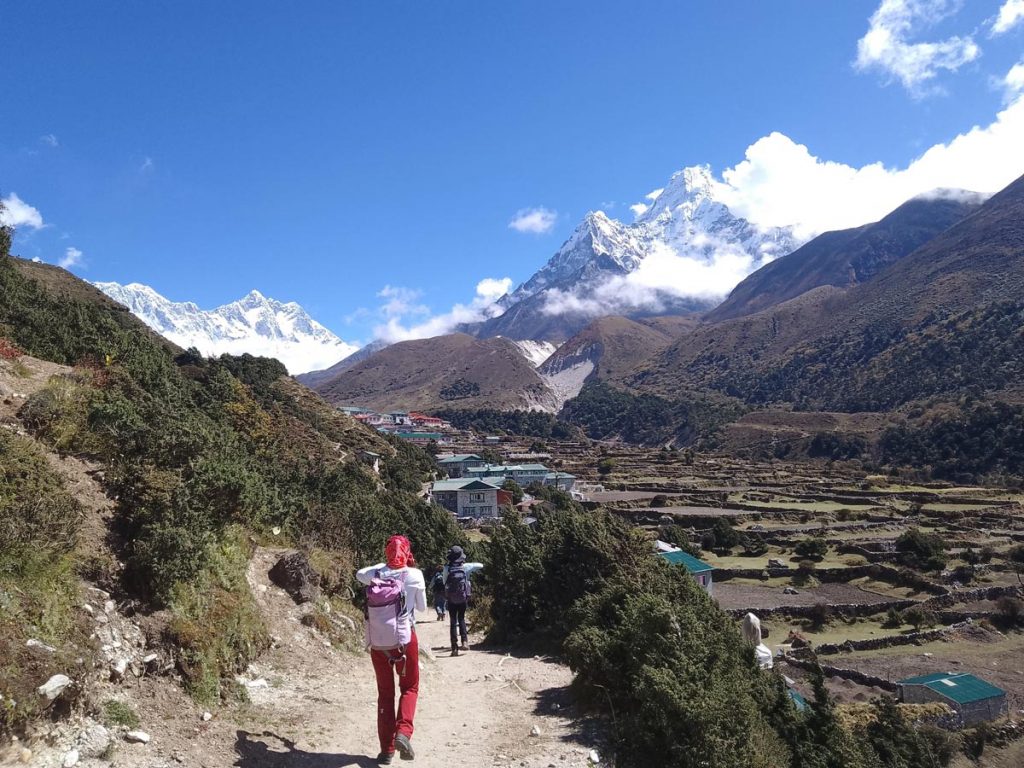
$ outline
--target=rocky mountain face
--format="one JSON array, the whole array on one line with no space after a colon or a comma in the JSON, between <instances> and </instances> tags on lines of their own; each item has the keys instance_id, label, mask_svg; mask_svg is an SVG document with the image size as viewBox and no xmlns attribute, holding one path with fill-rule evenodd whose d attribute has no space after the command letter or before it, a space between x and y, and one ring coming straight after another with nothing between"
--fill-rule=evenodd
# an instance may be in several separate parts
<instances>
[{"instance_id":1,"label":"rocky mountain face","mask_svg":"<svg viewBox=\"0 0 1024 768\"><path fill-rule=\"evenodd\" d=\"M670 344L677 336L697 325L697 319L690 317L664 317L635 320L619 316L610 316L596 319L559 347L538 369L561 403L578 395L586 383L598 381L619 381Z\"/></svg>"},{"instance_id":2,"label":"rocky mountain face","mask_svg":"<svg viewBox=\"0 0 1024 768\"><path fill-rule=\"evenodd\" d=\"M255 290L240 300L206 311L191 302L172 302L150 287L136 283L122 285L115 282L97 282L96 286L108 296L123 305L156 332L183 348L195 347L206 356L245 353L279 359L293 374L326 368L356 352L358 347L342 340L314 319L296 302L284 303L264 296Z\"/></svg>"},{"instance_id":3,"label":"rocky mountain face","mask_svg":"<svg viewBox=\"0 0 1024 768\"><path fill-rule=\"evenodd\" d=\"M570 237L544 267L500 302L506 312L483 323L476 333L484 337L500 335L515 339L541 339L561 343L583 328L595 317L614 314L674 314L711 308L716 301L705 292L689 294L685 285L668 285L652 288L646 283L631 284L629 276L640 272L653 254L667 252L708 265L725 256L737 257L749 263L751 270L796 248L800 243L790 228L760 228L731 213L716 197L714 181L708 167L691 167L676 173L635 222L626 225L600 211L588 213ZM620 281L632 290L618 290Z\"/></svg>"},{"instance_id":4,"label":"rocky mountain face","mask_svg":"<svg viewBox=\"0 0 1024 768\"><path fill-rule=\"evenodd\" d=\"M750 314L791 299L819 286L830 285L844 288L866 282L889 266L910 253L974 211L984 200L983 196L958 190L947 190L909 201L879 221L852 229L825 233L792 252L765 265L741 282L724 302L706 315L705 320L712 322Z\"/></svg>"},{"instance_id":5,"label":"rocky mountain face","mask_svg":"<svg viewBox=\"0 0 1024 768\"><path fill-rule=\"evenodd\" d=\"M326 381L317 382L313 388L330 402L340 405L355 405L380 410L412 410L429 411L445 408L541 409L552 410L555 404L548 386L514 341L503 338L478 339L466 334L457 333L432 338L395 343Z\"/></svg>"}]
</instances>

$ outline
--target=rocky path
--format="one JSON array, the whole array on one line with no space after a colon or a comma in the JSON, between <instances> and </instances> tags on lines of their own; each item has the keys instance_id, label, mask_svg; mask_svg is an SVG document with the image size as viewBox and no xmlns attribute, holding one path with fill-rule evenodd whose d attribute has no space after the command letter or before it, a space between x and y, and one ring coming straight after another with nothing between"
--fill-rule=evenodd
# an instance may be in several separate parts
<instances>
[{"instance_id":1,"label":"rocky path","mask_svg":"<svg viewBox=\"0 0 1024 768\"><path fill-rule=\"evenodd\" d=\"M591 746L581 728L567 714L566 688L572 675L565 667L540 657L518 657L491 650L472 650L457 657L449 656L447 623L434 621L432 612L417 625L421 649L421 678L414 744L417 756L413 764L427 768L446 766L570 766L587 764ZM300 610L281 591L266 583L267 556L256 557L249 576L280 645L265 656L254 672L270 684L250 689L255 719L266 718L274 727L237 732L235 766L242 768L335 768L376 765L372 758L378 750L375 726L376 691L369 657L325 648L323 639L295 621Z\"/></svg>"},{"instance_id":2,"label":"rocky path","mask_svg":"<svg viewBox=\"0 0 1024 768\"><path fill-rule=\"evenodd\" d=\"M75 752L79 768L226 768L362 768L376 765L376 690L369 655L333 646L323 634L301 622L310 607L296 605L285 592L270 583L267 573L280 553L262 548L253 559L247 576L275 643L242 677L249 701L203 711L170 676L146 675L103 684L93 694L97 704L115 700L136 711L149 742L132 744L124 729L105 728L90 716L76 715L33 743L28 761L18 760L22 744L0 753L0 765L19 764L58 768ZM419 625L421 678L414 744L417 759L410 763L396 758L394 764L434 768L443 766L533 768L588 766L597 735L595 725L576 717L566 690L572 675L566 667L541 657L512 655L496 649L474 648L458 657L450 657L447 622L435 622L432 610ZM115 634L123 641L119 651L138 661L148 652L138 627L99 596L93 612L105 614L98 630Z\"/></svg>"}]
</instances>

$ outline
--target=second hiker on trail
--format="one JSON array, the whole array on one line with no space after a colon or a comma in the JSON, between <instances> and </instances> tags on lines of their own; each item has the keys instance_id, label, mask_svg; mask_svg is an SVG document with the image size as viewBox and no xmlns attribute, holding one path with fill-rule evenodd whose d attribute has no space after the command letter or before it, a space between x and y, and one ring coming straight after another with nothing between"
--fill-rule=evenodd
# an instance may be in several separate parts
<instances>
[{"instance_id":1,"label":"second hiker on trail","mask_svg":"<svg viewBox=\"0 0 1024 768\"><path fill-rule=\"evenodd\" d=\"M465 615L471 596L470 575L483 568L483 564L478 562L466 563L463 549L456 544L449 549L443 575L445 587L445 595L450 622L450 635L452 656L458 656L460 651L459 641L461 638L461 650L468 650L468 634Z\"/></svg>"},{"instance_id":2,"label":"second hiker on trail","mask_svg":"<svg viewBox=\"0 0 1024 768\"><path fill-rule=\"evenodd\" d=\"M415 756L412 746L413 723L418 695L419 673L418 643L415 628L415 612L427 610L425 579L422 572L416 566L409 541L405 536L397 535L389 539L385 548L386 562L360 569L356 574L357 579L366 586L367 609L366 640L375 672L378 695L377 725L381 751L377 758L379 764L390 765L396 750L403 759L410 760ZM395 677L397 673L399 684L399 696L397 714L395 704Z\"/></svg>"}]
</instances>

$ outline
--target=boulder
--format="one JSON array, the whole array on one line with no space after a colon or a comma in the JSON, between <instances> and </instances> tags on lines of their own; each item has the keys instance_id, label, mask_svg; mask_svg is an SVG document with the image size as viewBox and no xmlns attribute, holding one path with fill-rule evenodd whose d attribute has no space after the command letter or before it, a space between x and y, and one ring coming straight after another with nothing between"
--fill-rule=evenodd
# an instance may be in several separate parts
<instances>
[{"instance_id":1,"label":"boulder","mask_svg":"<svg viewBox=\"0 0 1024 768\"><path fill-rule=\"evenodd\" d=\"M106 752L110 745L111 741L111 735L109 730L101 724L95 724L91 726L80 735L78 741L78 750L84 759L98 758Z\"/></svg>"},{"instance_id":2,"label":"boulder","mask_svg":"<svg viewBox=\"0 0 1024 768\"><path fill-rule=\"evenodd\" d=\"M72 682L70 678L62 674L58 674L52 676L48 681L38 688L38 693L50 701L57 699Z\"/></svg>"},{"instance_id":3,"label":"boulder","mask_svg":"<svg viewBox=\"0 0 1024 768\"><path fill-rule=\"evenodd\" d=\"M124 737L127 742L146 744L150 742L151 738L149 734L140 730L133 730L127 732Z\"/></svg>"},{"instance_id":4,"label":"boulder","mask_svg":"<svg viewBox=\"0 0 1024 768\"><path fill-rule=\"evenodd\" d=\"M788 566L782 561L776 558L770 558L768 561L768 568L787 568Z\"/></svg>"},{"instance_id":5,"label":"boulder","mask_svg":"<svg viewBox=\"0 0 1024 768\"><path fill-rule=\"evenodd\" d=\"M282 556L270 570L268 575L272 582L283 589L299 604L317 600L320 595L320 575L314 570L305 554L300 552L292 552Z\"/></svg>"}]
</instances>

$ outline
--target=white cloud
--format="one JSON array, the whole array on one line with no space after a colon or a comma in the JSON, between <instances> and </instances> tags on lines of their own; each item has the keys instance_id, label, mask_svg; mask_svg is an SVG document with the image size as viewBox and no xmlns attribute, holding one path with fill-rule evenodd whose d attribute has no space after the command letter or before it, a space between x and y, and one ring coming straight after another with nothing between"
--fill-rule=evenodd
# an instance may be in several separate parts
<instances>
[{"instance_id":1,"label":"white cloud","mask_svg":"<svg viewBox=\"0 0 1024 768\"><path fill-rule=\"evenodd\" d=\"M43 135L39 139L40 143L55 148L59 146L59 142L57 137L53 133Z\"/></svg>"},{"instance_id":2,"label":"white cloud","mask_svg":"<svg viewBox=\"0 0 1024 768\"><path fill-rule=\"evenodd\" d=\"M512 284L511 277L499 278L486 278L477 283L475 296L469 304L456 303L448 312L419 320L415 319L424 314L426 307L410 304L410 311L406 313L396 312L397 305L392 297L401 295L419 297L422 293L414 289L400 288L388 286L377 295L390 300L379 310L387 321L374 329L374 337L389 343L431 337L450 333L459 325L478 322L498 314L503 310L493 303L508 291Z\"/></svg>"},{"instance_id":3,"label":"white cloud","mask_svg":"<svg viewBox=\"0 0 1024 768\"><path fill-rule=\"evenodd\" d=\"M868 32L859 40L855 65L859 70L880 69L900 81L913 95L924 94L924 85L935 78L940 70L955 71L980 55L980 48L969 35L965 37L954 36L938 42L908 42L920 28L926 28L959 11L963 0L884 0L870 19Z\"/></svg>"},{"instance_id":4,"label":"white cloud","mask_svg":"<svg viewBox=\"0 0 1024 768\"><path fill-rule=\"evenodd\" d=\"M659 312L669 310L672 304L680 301L712 304L723 299L736 284L769 259L757 260L735 244L720 241L710 243L714 246L710 256L702 252L680 253L664 244L657 244L634 272L612 277L592 288L571 291L551 290L545 294L544 314L574 314L589 317L640 310Z\"/></svg>"},{"instance_id":5,"label":"white cloud","mask_svg":"<svg viewBox=\"0 0 1024 768\"><path fill-rule=\"evenodd\" d=\"M551 231L557 219L557 212L542 207L520 209L509 223L509 228L522 233L543 234Z\"/></svg>"},{"instance_id":6,"label":"white cloud","mask_svg":"<svg viewBox=\"0 0 1024 768\"><path fill-rule=\"evenodd\" d=\"M947 142L934 145L903 168L887 168L880 162L858 167L818 158L805 146L776 131L747 148L745 160L723 173L724 182L716 185L716 195L735 213L761 226L795 225L803 236L855 226L879 219L907 200L939 188L962 189L994 194L1024 172L1024 95L1020 93L988 126L976 126ZM1016 80L1019 74L1015 67L1007 77Z\"/></svg>"},{"instance_id":7,"label":"white cloud","mask_svg":"<svg viewBox=\"0 0 1024 768\"><path fill-rule=\"evenodd\" d=\"M645 195L645 199L653 202L664 192L664 188L659 188L652 191Z\"/></svg>"},{"instance_id":8,"label":"white cloud","mask_svg":"<svg viewBox=\"0 0 1024 768\"><path fill-rule=\"evenodd\" d=\"M633 212L634 216L638 218L644 214L649 208L648 204L640 203L636 203L629 206L630 210Z\"/></svg>"},{"instance_id":9,"label":"white cloud","mask_svg":"<svg viewBox=\"0 0 1024 768\"><path fill-rule=\"evenodd\" d=\"M146 173L151 171L155 168L155 164L152 158L147 155L142 162L139 167L139 173Z\"/></svg>"},{"instance_id":10,"label":"white cloud","mask_svg":"<svg viewBox=\"0 0 1024 768\"><path fill-rule=\"evenodd\" d=\"M401 317L409 315L418 315L429 314L429 308L422 304L417 303L422 295L421 291L398 286L386 285L377 293L377 297L387 300L378 310L386 317Z\"/></svg>"},{"instance_id":11,"label":"white cloud","mask_svg":"<svg viewBox=\"0 0 1024 768\"><path fill-rule=\"evenodd\" d=\"M83 255L82 251L74 247L68 247L65 252L65 254L58 262L58 266L67 269L81 265Z\"/></svg>"},{"instance_id":12,"label":"white cloud","mask_svg":"<svg viewBox=\"0 0 1024 768\"><path fill-rule=\"evenodd\" d=\"M15 193L10 193L7 197L0 201L0 224L13 227L26 226L33 229L40 229L45 226L41 214L37 209L21 200Z\"/></svg>"},{"instance_id":13,"label":"white cloud","mask_svg":"<svg viewBox=\"0 0 1024 768\"><path fill-rule=\"evenodd\" d=\"M1005 98L1010 102L1024 93L1024 60L1014 65L1009 71L1003 80L1003 86L1005 90Z\"/></svg>"},{"instance_id":14,"label":"white cloud","mask_svg":"<svg viewBox=\"0 0 1024 768\"><path fill-rule=\"evenodd\" d=\"M1001 7L997 18L992 27L992 34L997 35L1005 33L1024 21L1024 0L1007 0Z\"/></svg>"}]
</instances>

